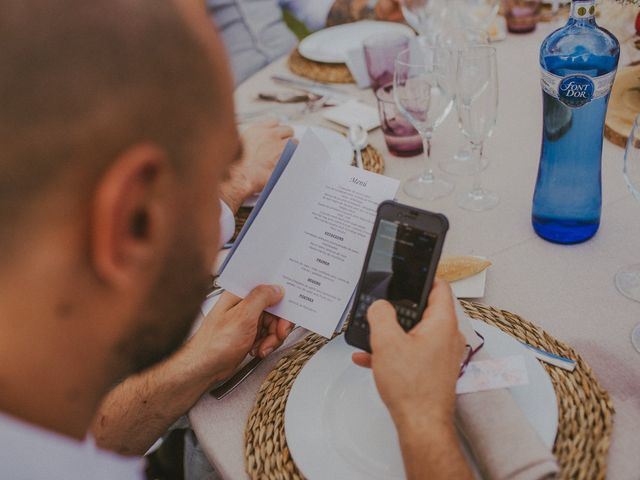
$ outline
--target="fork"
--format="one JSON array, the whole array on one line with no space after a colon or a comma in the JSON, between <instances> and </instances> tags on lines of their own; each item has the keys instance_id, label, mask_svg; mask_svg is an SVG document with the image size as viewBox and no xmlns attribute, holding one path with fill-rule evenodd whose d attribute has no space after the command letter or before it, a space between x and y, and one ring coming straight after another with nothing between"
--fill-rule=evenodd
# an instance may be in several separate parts
<instances>
[{"instance_id":1,"label":"fork","mask_svg":"<svg viewBox=\"0 0 640 480\"><path fill-rule=\"evenodd\" d=\"M210 395L211 395L218 400L221 400L234 390L248 378L253 373L266 357L263 358L256 356L220 385L219 385L210 391ZM288 335L292 335L300 326L295 326L293 330Z\"/></svg>"}]
</instances>

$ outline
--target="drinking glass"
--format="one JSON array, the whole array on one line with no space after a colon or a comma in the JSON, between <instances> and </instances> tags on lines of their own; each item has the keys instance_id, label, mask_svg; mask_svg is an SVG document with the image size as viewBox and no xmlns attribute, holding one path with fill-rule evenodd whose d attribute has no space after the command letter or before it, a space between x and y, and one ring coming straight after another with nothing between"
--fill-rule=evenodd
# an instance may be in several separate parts
<instances>
[{"instance_id":1,"label":"drinking glass","mask_svg":"<svg viewBox=\"0 0 640 480\"><path fill-rule=\"evenodd\" d=\"M458 17L464 28L471 28L480 29L487 32L495 20L500 6L500 0L456 0L456 9Z\"/></svg>"},{"instance_id":2,"label":"drinking glass","mask_svg":"<svg viewBox=\"0 0 640 480\"><path fill-rule=\"evenodd\" d=\"M534 31L538 22L540 9L542 4L541 0L507 0L507 6L506 19L508 31L512 33L528 33Z\"/></svg>"},{"instance_id":3,"label":"drinking glass","mask_svg":"<svg viewBox=\"0 0 640 480\"><path fill-rule=\"evenodd\" d=\"M400 53L397 58L394 79L394 99L399 109L420 134L423 142L425 155L425 169L423 173L408 180L403 186L406 194L415 198L431 200L447 195L453 190L453 184L435 176L432 168L431 153L431 142L434 130L439 126L453 108L453 80L450 51L441 47L429 47L422 45L417 45Z\"/></svg>"},{"instance_id":4,"label":"drinking glass","mask_svg":"<svg viewBox=\"0 0 640 480\"><path fill-rule=\"evenodd\" d=\"M396 156L403 157L412 157L423 153L423 144L419 133L400 111L395 103L393 91L393 83L389 83L379 88L376 92L376 96L381 126L385 141L390 153Z\"/></svg>"},{"instance_id":5,"label":"drinking glass","mask_svg":"<svg viewBox=\"0 0 640 480\"><path fill-rule=\"evenodd\" d=\"M457 56L460 51L473 46L480 45L488 45L489 41L488 33L484 30L471 28L461 28L458 24L450 28L440 36L440 45L449 49L452 53L453 64L455 69L457 65ZM463 146L462 144L452 158L446 159L439 162L440 169L447 173L455 175L472 175L476 172L477 166L472 157L469 143L467 140ZM485 157L483 157L482 169L486 168L488 163Z\"/></svg>"},{"instance_id":6,"label":"drinking glass","mask_svg":"<svg viewBox=\"0 0 640 480\"><path fill-rule=\"evenodd\" d=\"M373 92L376 92L378 88L388 83L393 81L393 74L395 67L395 61L397 54L409 47L409 37L401 34L387 33L376 34L366 38L363 42L363 47L366 65L370 80Z\"/></svg>"},{"instance_id":7,"label":"drinking glass","mask_svg":"<svg viewBox=\"0 0 640 480\"><path fill-rule=\"evenodd\" d=\"M471 144L472 155L476 165L472 189L462 194L458 200L458 205L466 209L474 211L483 211L495 207L499 201L498 195L485 189L481 185L481 179L483 148L485 140L491 135L497 119L498 95L497 61L495 48L487 46L474 46L459 52L456 77L456 104L460 128Z\"/></svg>"},{"instance_id":8,"label":"drinking glass","mask_svg":"<svg viewBox=\"0 0 640 480\"><path fill-rule=\"evenodd\" d=\"M630 136L627 142L624 159L624 175L628 188L636 199L640 201L640 114L635 120ZM640 302L640 264L635 264L621 269L615 276L615 284L619 292L628 298ZM631 336L632 342L635 348L640 352L640 324L634 328Z\"/></svg>"}]
</instances>

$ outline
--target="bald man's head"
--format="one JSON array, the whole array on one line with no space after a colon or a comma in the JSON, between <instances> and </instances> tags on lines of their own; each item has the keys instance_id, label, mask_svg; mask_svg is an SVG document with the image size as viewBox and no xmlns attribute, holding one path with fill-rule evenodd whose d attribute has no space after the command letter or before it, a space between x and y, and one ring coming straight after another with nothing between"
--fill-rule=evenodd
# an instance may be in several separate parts
<instances>
[{"instance_id":1,"label":"bald man's head","mask_svg":"<svg viewBox=\"0 0 640 480\"><path fill-rule=\"evenodd\" d=\"M167 151L171 165L181 169L189 158L189 146L201 131L201 125L214 121L219 82L208 51L171 1L123 0L99 1L77 0L1 0L0 8L0 251L7 252L20 234L19 226L42 194L56 188L65 188L64 195L81 197L90 193L92 185L111 160L131 145L144 142L155 144Z\"/></svg>"}]
</instances>

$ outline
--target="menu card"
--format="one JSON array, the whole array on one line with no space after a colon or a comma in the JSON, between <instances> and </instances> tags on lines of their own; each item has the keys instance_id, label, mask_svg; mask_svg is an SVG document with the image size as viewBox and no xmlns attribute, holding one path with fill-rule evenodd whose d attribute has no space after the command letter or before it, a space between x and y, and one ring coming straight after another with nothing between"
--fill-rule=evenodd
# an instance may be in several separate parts
<instances>
[{"instance_id":1,"label":"menu card","mask_svg":"<svg viewBox=\"0 0 640 480\"><path fill-rule=\"evenodd\" d=\"M278 284L285 288L285 298L277 305L267 310L272 313L326 337L331 336L344 315L359 278L378 206L382 201L394 198L399 185L397 180L350 166L331 162L323 144L312 131L308 131L297 147L289 144L271 178L223 266L218 282L222 287L240 297L245 297L257 284Z\"/></svg>"}]
</instances>

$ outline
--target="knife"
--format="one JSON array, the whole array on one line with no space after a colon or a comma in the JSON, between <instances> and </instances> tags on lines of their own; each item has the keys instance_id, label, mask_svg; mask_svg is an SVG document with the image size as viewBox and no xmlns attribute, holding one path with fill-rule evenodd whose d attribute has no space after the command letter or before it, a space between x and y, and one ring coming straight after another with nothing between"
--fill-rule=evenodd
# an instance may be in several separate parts
<instances>
[{"instance_id":1,"label":"knife","mask_svg":"<svg viewBox=\"0 0 640 480\"><path fill-rule=\"evenodd\" d=\"M344 91L335 87L319 83L288 77L278 75L274 75L271 77L274 82L317 95L321 97L329 97L340 102L346 102L352 98Z\"/></svg>"},{"instance_id":2,"label":"knife","mask_svg":"<svg viewBox=\"0 0 640 480\"><path fill-rule=\"evenodd\" d=\"M243 367L239 370L231 377L224 382L224 383L210 391L210 394L218 400L222 399L230 393L248 377L260 364L264 359L256 356Z\"/></svg>"}]
</instances>

